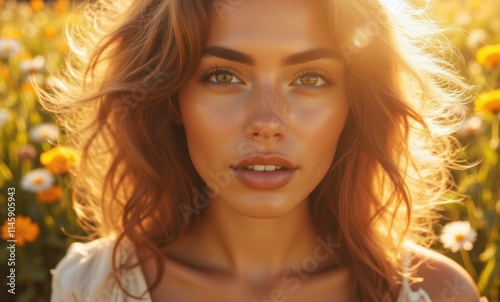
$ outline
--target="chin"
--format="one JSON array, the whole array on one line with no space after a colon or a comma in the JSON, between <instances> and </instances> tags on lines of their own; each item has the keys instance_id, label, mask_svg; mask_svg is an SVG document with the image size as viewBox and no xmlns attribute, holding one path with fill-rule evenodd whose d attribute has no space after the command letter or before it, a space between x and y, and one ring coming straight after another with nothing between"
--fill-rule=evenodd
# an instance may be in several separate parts
<instances>
[{"instance_id":1,"label":"chin","mask_svg":"<svg viewBox=\"0 0 500 302\"><path fill-rule=\"evenodd\" d=\"M257 194L254 196L248 196L242 199L229 201L222 196L223 202L229 206L233 210L242 216L257 219L270 219L283 217L293 212L298 207L301 205L307 205L307 199L299 200L290 197L278 196L271 194Z\"/></svg>"}]
</instances>

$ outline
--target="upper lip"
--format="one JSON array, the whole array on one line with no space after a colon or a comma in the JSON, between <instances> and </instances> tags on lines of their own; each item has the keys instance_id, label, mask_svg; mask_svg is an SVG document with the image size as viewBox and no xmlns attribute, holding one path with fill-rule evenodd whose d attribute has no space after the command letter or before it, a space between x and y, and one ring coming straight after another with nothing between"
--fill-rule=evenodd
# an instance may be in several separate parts
<instances>
[{"instance_id":1,"label":"upper lip","mask_svg":"<svg viewBox=\"0 0 500 302\"><path fill-rule=\"evenodd\" d=\"M231 167L239 169L249 166L256 165L273 165L280 166L287 169L295 169L294 165L287 159L280 155L274 154L253 154L241 160L236 166Z\"/></svg>"}]
</instances>

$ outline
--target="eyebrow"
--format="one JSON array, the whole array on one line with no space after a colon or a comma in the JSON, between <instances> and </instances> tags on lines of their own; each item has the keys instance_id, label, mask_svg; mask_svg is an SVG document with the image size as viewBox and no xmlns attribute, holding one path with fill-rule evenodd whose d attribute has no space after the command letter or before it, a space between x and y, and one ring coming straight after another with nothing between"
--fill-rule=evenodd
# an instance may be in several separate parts
<instances>
[{"instance_id":1,"label":"eyebrow","mask_svg":"<svg viewBox=\"0 0 500 302\"><path fill-rule=\"evenodd\" d=\"M292 65L304 63L310 61L326 58L335 59L341 60L337 52L331 49L325 48L316 48L297 53L286 56L282 59L282 65ZM255 59L251 56L247 54L228 48L217 46L210 46L205 48L203 52L203 56L211 56L229 60L237 62L248 65L255 66Z\"/></svg>"}]
</instances>

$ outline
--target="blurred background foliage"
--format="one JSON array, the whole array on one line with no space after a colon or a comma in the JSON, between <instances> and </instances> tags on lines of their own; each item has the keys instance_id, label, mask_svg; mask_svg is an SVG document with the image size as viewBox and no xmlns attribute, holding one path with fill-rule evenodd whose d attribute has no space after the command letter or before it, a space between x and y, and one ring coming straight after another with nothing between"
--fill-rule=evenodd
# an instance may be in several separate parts
<instances>
[{"instance_id":1,"label":"blurred background foliage","mask_svg":"<svg viewBox=\"0 0 500 302\"><path fill-rule=\"evenodd\" d=\"M462 157L469 163L474 163L474 166L463 171L453 171L453 177L458 186L456 192L465 196L462 204L450 204L446 206L443 219L436 227L436 232L441 238L433 247L465 267L475 281L482 295L488 297L490 301L499 301L500 277L500 250L499 246L500 210L500 144L499 140L500 96L500 0L438 0L431 13L444 22L449 22L452 30L446 32L447 37L464 58L455 62L465 79L477 87L477 95L472 103L468 104L469 112L457 112L457 114L466 116L461 128L456 134L464 149Z\"/></svg>"},{"instance_id":2,"label":"blurred background foliage","mask_svg":"<svg viewBox=\"0 0 500 302\"><path fill-rule=\"evenodd\" d=\"M68 245L76 239L64 234L84 235L75 222L75 215L70 204L71 192L67 187L69 179L68 169L78 163L78 151L62 147L64 134L54 123L53 117L42 110L32 87L32 81L43 87L50 82L49 71L58 69L68 48L64 35L64 27L75 3L65 0L47 2L36 0L21 2L0 0L0 234L2 242L0 246L0 301L48 301L50 294L50 271L64 254ZM456 192L465 196L462 204L450 204L446 206L443 218L436 226L436 232L440 237L433 247L465 267L477 284L482 294L492 301L498 301L500 282L500 252L499 246L500 208L499 120L500 110L500 0L439 0L433 2L432 14L451 30L445 33L462 57L456 59L456 66L470 83L476 85L478 95L467 112L459 111L458 115L464 115L464 123L456 135L464 147L463 158L476 165L466 170L452 172L457 185ZM8 256L5 240L9 239L8 202L16 199L16 292L15 299L7 291ZM15 194L9 194L8 188L15 188ZM425 1L413 0L417 6Z\"/></svg>"}]
</instances>

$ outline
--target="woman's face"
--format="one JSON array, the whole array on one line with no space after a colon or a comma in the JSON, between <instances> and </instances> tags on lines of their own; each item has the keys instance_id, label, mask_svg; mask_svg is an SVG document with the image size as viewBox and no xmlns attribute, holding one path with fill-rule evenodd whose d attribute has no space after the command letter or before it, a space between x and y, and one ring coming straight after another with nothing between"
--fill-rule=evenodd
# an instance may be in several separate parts
<instances>
[{"instance_id":1,"label":"woman's face","mask_svg":"<svg viewBox=\"0 0 500 302\"><path fill-rule=\"evenodd\" d=\"M308 196L324 177L333 160L338 141L349 111L349 106L345 88L345 67L335 51L336 47L327 20L327 1L291 0L274 0L230 1L218 0L213 2L210 14L210 28L208 40L200 65L195 74L179 94L180 109L183 117L190 157L196 169L211 191L197 192L213 202L221 202L244 216L256 218L270 218L283 216L307 200Z\"/></svg>"}]
</instances>

